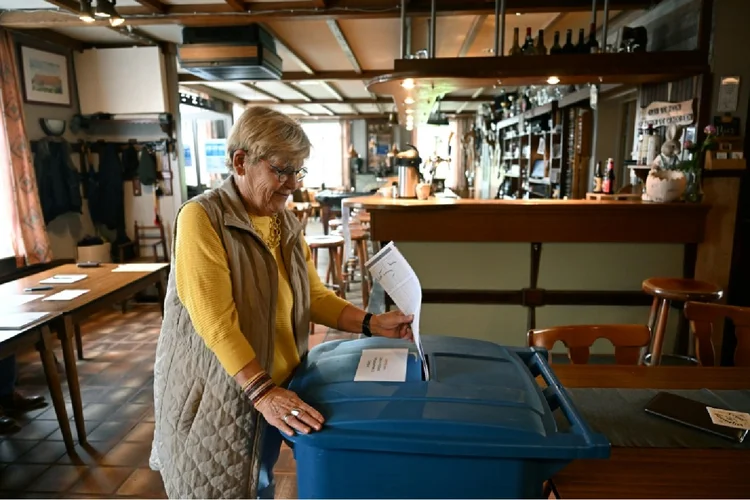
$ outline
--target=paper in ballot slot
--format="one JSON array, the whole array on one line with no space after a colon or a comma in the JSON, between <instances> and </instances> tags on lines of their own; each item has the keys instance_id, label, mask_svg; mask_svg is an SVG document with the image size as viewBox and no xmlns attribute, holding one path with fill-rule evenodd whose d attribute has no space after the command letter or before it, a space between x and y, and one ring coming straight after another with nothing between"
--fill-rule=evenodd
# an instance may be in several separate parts
<instances>
[{"instance_id":1,"label":"paper in ballot slot","mask_svg":"<svg viewBox=\"0 0 750 500\"><path fill-rule=\"evenodd\" d=\"M408 315L414 315L412 326L413 338L419 354L425 379L429 381L429 370L422 346L419 330L422 295L421 285L415 272L394 244L390 242L369 260L365 264L374 281L378 282L392 299L401 312Z\"/></svg>"},{"instance_id":2,"label":"paper in ballot slot","mask_svg":"<svg viewBox=\"0 0 750 500\"><path fill-rule=\"evenodd\" d=\"M382 348L378 349L364 349L361 354L360 361L354 379L355 382L363 381L402 382L406 381L407 363L409 351L407 348Z\"/></svg>"}]
</instances>

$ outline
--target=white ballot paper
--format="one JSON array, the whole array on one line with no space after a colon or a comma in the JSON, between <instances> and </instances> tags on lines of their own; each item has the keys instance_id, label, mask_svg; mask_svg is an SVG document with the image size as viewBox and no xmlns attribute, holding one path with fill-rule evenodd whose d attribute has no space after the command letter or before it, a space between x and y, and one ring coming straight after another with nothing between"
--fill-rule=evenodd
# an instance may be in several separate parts
<instances>
[{"instance_id":1,"label":"white ballot paper","mask_svg":"<svg viewBox=\"0 0 750 500\"><path fill-rule=\"evenodd\" d=\"M392 241L384 247L367 262L366 266L373 279L379 283L402 313L409 315L414 315L412 326L414 342L417 347L422 365L425 380L429 380L429 372L421 342L419 329L422 295L421 285L415 273L409 264L393 243Z\"/></svg>"},{"instance_id":2,"label":"white ballot paper","mask_svg":"<svg viewBox=\"0 0 750 500\"><path fill-rule=\"evenodd\" d=\"M73 274L67 275L63 274L59 274L46 279L40 281L41 284L71 284L84 279L88 276L85 274Z\"/></svg>"},{"instance_id":3,"label":"white ballot paper","mask_svg":"<svg viewBox=\"0 0 750 500\"><path fill-rule=\"evenodd\" d=\"M41 300L44 301L67 301L72 300L84 294L89 292L89 290L76 290L71 289L67 290L64 290Z\"/></svg>"},{"instance_id":4,"label":"white ballot paper","mask_svg":"<svg viewBox=\"0 0 750 500\"><path fill-rule=\"evenodd\" d=\"M38 299L45 296L40 294L28 294L26 295L14 295L0 296L0 310L16 307L20 306Z\"/></svg>"},{"instance_id":5,"label":"white ballot paper","mask_svg":"<svg viewBox=\"0 0 750 500\"><path fill-rule=\"evenodd\" d=\"M406 378L408 352L408 348L383 348L379 349L364 349L361 353L360 361L357 370L355 374L354 381L365 381L404 382Z\"/></svg>"},{"instance_id":6,"label":"white ballot paper","mask_svg":"<svg viewBox=\"0 0 750 500\"><path fill-rule=\"evenodd\" d=\"M130 264L121 264L116 268L111 271L113 272L152 272L157 271L167 266L167 263L132 263Z\"/></svg>"}]
</instances>

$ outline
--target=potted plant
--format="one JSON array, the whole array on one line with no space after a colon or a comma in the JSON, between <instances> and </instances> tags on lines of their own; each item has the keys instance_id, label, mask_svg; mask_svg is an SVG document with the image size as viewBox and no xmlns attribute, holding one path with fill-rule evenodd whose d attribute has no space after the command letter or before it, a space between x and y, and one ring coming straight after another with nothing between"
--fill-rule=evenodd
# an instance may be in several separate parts
<instances>
[{"instance_id":1,"label":"potted plant","mask_svg":"<svg viewBox=\"0 0 750 500\"><path fill-rule=\"evenodd\" d=\"M675 170L679 170L683 172L687 179L687 186L684 195L684 199L689 202L700 202L702 198L701 186L702 178L702 171L704 167L706 152L717 149L718 143L716 136L716 128L712 125L707 125L704 129L706 137L700 145L688 140L684 142L683 147L688 154L688 159L681 161L676 165Z\"/></svg>"}]
</instances>

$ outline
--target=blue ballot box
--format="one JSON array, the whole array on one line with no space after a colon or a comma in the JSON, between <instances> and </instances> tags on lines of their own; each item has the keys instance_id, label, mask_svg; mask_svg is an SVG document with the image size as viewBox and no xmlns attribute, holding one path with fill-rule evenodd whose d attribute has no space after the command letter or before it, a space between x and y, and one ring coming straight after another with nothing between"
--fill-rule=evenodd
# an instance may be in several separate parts
<instances>
[{"instance_id":1,"label":"blue ballot box","mask_svg":"<svg viewBox=\"0 0 750 500\"><path fill-rule=\"evenodd\" d=\"M416 347L407 341L378 338L324 343L311 350L293 377L289 388L324 415L326 422L322 431L289 438L296 459L299 498L540 498L544 481L575 459L609 458L610 444L604 436L591 432L547 364L547 352L536 348L511 348L480 340L437 336L423 336L423 344L431 378L424 382ZM353 381L364 350L408 347L405 381L393 382ZM552 411L561 411L571 424L566 432L559 431ZM547 384L543 390L534 378L540 375Z\"/></svg>"}]
</instances>

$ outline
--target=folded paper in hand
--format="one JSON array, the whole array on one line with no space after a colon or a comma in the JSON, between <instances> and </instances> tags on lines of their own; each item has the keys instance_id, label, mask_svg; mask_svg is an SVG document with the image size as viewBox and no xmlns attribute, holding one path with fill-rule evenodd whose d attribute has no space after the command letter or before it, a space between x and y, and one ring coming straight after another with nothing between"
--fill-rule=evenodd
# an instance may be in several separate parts
<instances>
[{"instance_id":1,"label":"folded paper in hand","mask_svg":"<svg viewBox=\"0 0 750 500\"><path fill-rule=\"evenodd\" d=\"M421 343L419 329L422 295L421 285L416 274L403 256L395 246L392 241L384 247L367 262L366 266L374 281L378 282L392 299L401 312L408 315L413 315L412 329L414 342L417 347L422 365L425 380L429 380L429 370Z\"/></svg>"}]
</instances>

